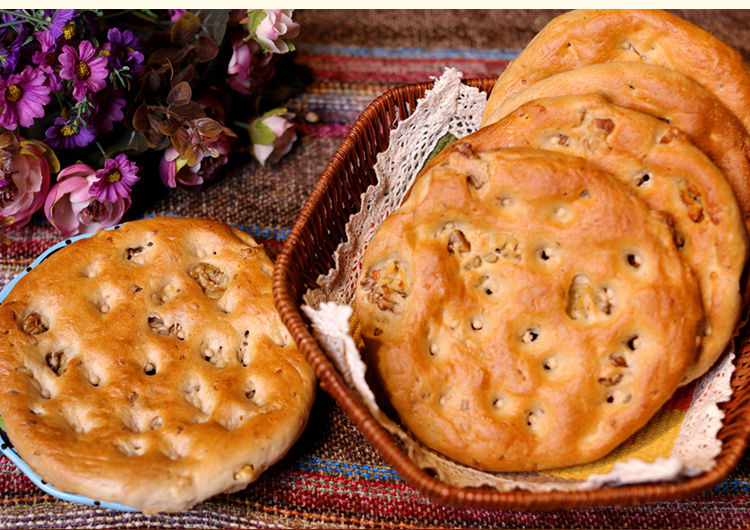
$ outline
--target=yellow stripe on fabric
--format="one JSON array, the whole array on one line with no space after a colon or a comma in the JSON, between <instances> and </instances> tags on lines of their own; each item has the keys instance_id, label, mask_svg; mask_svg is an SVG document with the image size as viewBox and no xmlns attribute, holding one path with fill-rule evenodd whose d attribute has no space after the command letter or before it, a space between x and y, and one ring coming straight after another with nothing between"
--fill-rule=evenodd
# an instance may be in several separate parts
<instances>
[{"instance_id":1,"label":"yellow stripe on fabric","mask_svg":"<svg viewBox=\"0 0 750 530\"><path fill-rule=\"evenodd\" d=\"M685 415L685 411L661 409L647 425L605 457L588 464L573 466L561 469L540 472L540 474L566 479L572 479L585 480L590 474L603 474L611 471L616 463L626 461L632 458L637 458L650 463L661 457L669 457L682 424Z\"/></svg>"}]
</instances>

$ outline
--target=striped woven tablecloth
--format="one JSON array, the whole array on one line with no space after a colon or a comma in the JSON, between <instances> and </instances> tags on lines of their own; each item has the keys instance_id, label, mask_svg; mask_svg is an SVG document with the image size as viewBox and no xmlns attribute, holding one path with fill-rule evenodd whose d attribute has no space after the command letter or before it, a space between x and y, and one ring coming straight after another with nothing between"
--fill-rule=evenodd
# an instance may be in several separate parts
<instances>
[{"instance_id":1,"label":"striped woven tablecloth","mask_svg":"<svg viewBox=\"0 0 750 530\"><path fill-rule=\"evenodd\" d=\"M462 509L434 503L407 485L379 456L328 395L320 390L306 431L287 456L244 491L212 498L184 513L151 515L114 511L63 502L42 492L5 458L0 458L0 528L116 527L203 528L226 527L365 527L388 528L442 527L498 528L581 527L614 528L648 527L713 528L750 526L750 458L745 457L727 480L699 497L687 500L646 504L625 508L598 508L540 513ZM391 85L424 81L441 74L445 66L454 66L467 77L495 77L515 54L556 13L521 11L478 12L430 11L346 11L303 11L297 15L304 31L297 41L297 51L284 66L286 72L304 79L304 90L293 98L290 108L304 116L311 112L318 118L301 124L298 144L280 164L266 170L253 163L229 169L221 179L201 192L150 190L139 195L137 206L125 220L148 215L202 216L215 218L241 227L264 243L272 256L277 255L301 207L329 159L361 111ZM0 248L0 288L34 259L61 237L41 219L37 219L12 237L11 246ZM679 13L721 36L748 56L750 13L683 12ZM159 180L155 167L143 179Z\"/></svg>"}]
</instances>

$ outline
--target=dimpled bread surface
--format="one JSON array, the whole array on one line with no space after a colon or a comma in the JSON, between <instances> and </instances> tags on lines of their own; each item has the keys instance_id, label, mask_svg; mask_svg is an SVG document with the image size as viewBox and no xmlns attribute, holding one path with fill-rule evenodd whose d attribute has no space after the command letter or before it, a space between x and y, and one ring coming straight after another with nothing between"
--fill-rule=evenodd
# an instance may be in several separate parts
<instances>
[{"instance_id":1,"label":"dimpled bread surface","mask_svg":"<svg viewBox=\"0 0 750 530\"><path fill-rule=\"evenodd\" d=\"M272 261L250 236L221 222L196 219L152 218L123 224L119 229L102 231L60 249L20 280L0 307L0 411L8 434L20 456L46 481L62 491L120 503L145 512L181 511L214 494L242 489L286 453L305 427L314 396L314 374L285 328L274 307L271 292Z\"/></svg>"},{"instance_id":2,"label":"dimpled bread surface","mask_svg":"<svg viewBox=\"0 0 750 530\"><path fill-rule=\"evenodd\" d=\"M625 187L582 159L535 149L507 149L477 153L460 141L446 148L418 179L402 206L384 221L366 250L355 305L366 347L365 357L376 389L421 443L460 463L488 471L527 471L560 467L592 461L604 455L645 424L673 392L695 358L703 312L696 281L678 254L670 228Z\"/></svg>"},{"instance_id":3,"label":"dimpled bread surface","mask_svg":"<svg viewBox=\"0 0 750 530\"><path fill-rule=\"evenodd\" d=\"M623 183L641 198L651 210L664 212L674 225L676 242L682 257L695 274L698 281L707 318L700 355L683 380L685 384L705 373L723 352L730 341L740 316L742 307L741 278L748 252L747 234L741 213L731 187L717 167L676 128L643 113L612 105L603 96L585 95L536 99L523 105L501 120L461 139L476 152L506 147L529 146L561 152L585 158Z\"/></svg>"},{"instance_id":4,"label":"dimpled bread surface","mask_svg":"<svg viewBox=\"0 0 750 530\"><path fill-rule=\"evenodd\" d=\"M750 137L742 122L733 114L712 94L682 74L655 65L629 62L616 62L583 66L542 79L501 101L490 116L485 115L484 125L494 123L523 104L539 98L570 95L601 94L613 104L642 112L663 120L683 131L722 171L731 184L746 219L746 224L750 224Z\"/></svg>"},{"instance_id":5,"label":"dimpled bread surface","mask_svg":"<svg viewBox=\"0 0 750 530\"><path fill-rule=\"evenodd\" d=\"M504 99L544 78L585 65L605 62L624 61L653 64L683 73L717 96L743 123L746 129L750 130L750 71L738 52L708 32L684 19L663 10L606 9L602 10L577 10L566 13L550 21L509 65L496 82L489 99L484 116L489 116Z\"/></svg>"}]
</instances>

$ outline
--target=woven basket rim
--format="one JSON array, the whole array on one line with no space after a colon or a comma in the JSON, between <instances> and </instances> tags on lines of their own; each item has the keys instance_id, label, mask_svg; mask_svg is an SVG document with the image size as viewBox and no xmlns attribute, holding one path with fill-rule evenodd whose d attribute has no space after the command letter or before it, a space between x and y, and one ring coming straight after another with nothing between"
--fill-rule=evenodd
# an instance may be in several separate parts
<instances>
[{"instance_id":1,"label":"woven basket rim","mask_svg":"<svg viewBox=\"0 0 750 530\"><path fill-rule=\"evenodd\" d=\"M746 447L750 432L750 383L745 382L746 372L750 375L750 325L743 326L735 342L735 370L732 376L732 398L721 406L726 416L718 435L723 444L713 469L696 476L671 482L645 483L578 491L533 492L526 490L499 491L488 487L458 487L443 482L414 464L375 419L347 385L323 349L313 336L309 322L301 311L301 292L296 299L290 288L291 282L298 279L303 268L293 257L303 244L306 232L316 227L314 215L320 201L335 183L354 147L373 138L373 123L387 105L399 105L406 96L421 97L435 82L421 82L393 87L371 102L356 121L330 160L300 212L276 261L273 277L273 292L276 305L286 326L315 371L322 389L329 393L380 454L411 486L436 501L466 508L512 509L519 510L544 510L582 508L597 506L621 506L689 497L706 490L724 479L737 464ZM496 78L477 78L463 82L489 93Z\"/></svg>"}]
</instances>

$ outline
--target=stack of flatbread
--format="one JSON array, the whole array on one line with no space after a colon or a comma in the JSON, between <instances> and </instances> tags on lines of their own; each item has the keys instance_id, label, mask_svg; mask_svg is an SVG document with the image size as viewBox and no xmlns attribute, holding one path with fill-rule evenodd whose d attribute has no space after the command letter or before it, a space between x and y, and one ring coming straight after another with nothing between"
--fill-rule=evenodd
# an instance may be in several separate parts
<instances>
[{"instance_id":1,"label":"stack of flatbread","mask_svg":"<svg viewBox=\"0 0 750 530\"><path fill-rule=\"evenodd\" d=\"M742 273L747 259L750 212L750 72L738 52L696 26L665 11L597 10L570 12L549 22L499 77L489 98L480 129L446 148L423 169L401 206L380 226L365 254L355 302L374 388L407 429L425 445L458 462L486 471L530 471L586 463L602 457L646 424L678 387L703 375L725 351L736 331L743 305Z\"/></svg>"}]
</instances>

